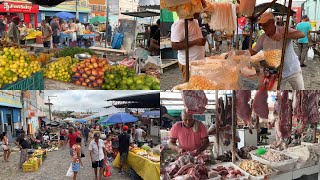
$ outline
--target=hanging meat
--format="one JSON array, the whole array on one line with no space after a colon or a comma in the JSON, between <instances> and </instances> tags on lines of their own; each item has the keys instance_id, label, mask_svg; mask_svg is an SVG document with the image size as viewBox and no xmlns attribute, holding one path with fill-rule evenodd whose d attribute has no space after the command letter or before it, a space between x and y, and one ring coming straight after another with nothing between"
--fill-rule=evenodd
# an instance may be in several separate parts
<instances>
[{"instance_id":1,"label":"hanging meat","mask_svg":"<svg viewBox=\"0 0 320 180\"><path fill-rule=\"evenodd\" d=\"M247 126L249 126L250 131L252 130L253 126L252 121L251 123L251 118L252 110L249 103L251 96L251 90L239 90L237 91L236 92L236 112L237 116L245 122Z\"/></svg>"},{"instance_id":2,"label":"hanging meat","mask_svg":"<svg viewBox=\"0 0 320 180\"><path fill-rule=\"evenodd\" d=\"M268 119L269 111L267 99L268 99L268 92L265 90L258 90L254 98L253 103L253 110L259 117L264 119Z\"/></svg>"},{"instance_id":3,"label":"hanging meat","mask_svg":"<svg viewBox=\"0 0 320 180\"><path fill-rule=\"evenodd\" d=\"M296 98L294 102L294 115L297 120L300 124L299 128L297 130L297 134L301 134L308 124L314 124L318 122L320 117L319 108L319 91L311 90L305 91L296 91L294 97Z\"/></svg>"},{"instance_id":4,"label":"hanging meat","mask_svg":"<svg viewBox=\"0 0 320 180\"><path fill-rule=\"evenodd\" d=\"M291 136L291 130L292 124L291 126L292 114L292 108L291 104L289 100L289 92L286 90L282 92L282 93L280 105L281 109L280 118L278 122L279 124L280 138L287 138Z\"/></svg>"},{"instance_id":5,"label":"hanging meat","mask_svg":"<svg viewBox=\"0 0 320 180\"><path fill-rule=\"evenodd\" d=\"M183 90L185 91L181 91L182 97L186 111L189 114L202 114L204 113L206 109L207 101L208 101L205 93L201 90Z\"/></svg>"}]
</instances>

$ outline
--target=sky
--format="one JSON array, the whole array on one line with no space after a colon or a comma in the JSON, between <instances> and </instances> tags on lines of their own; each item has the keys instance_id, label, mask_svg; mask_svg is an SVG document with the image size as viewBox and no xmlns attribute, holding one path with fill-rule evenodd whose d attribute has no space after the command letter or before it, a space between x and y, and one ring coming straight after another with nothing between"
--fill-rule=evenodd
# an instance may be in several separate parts
<instances>
[{"instance_id":1,"label":"sky","mask_svg":"<svg viewBox=\"0 0 320 180\"><path fill-rule=\"evenodd\" d=\"M60 91L52 90L45 90L44 92L45 98L45 102L48 103L48 96L58 96L56 97L50 97L50 102L53 103L53 110L68 111L85 112L90 111L94 112L98 112L104 109L103 107L107 106L112 104L104 100L119 97L126 96L134 94L138 94L145 93L151 91L146 91L138 90L140 91L124 90L113 91L93 90L58 90Z\"/></svg>"}]
</instances>

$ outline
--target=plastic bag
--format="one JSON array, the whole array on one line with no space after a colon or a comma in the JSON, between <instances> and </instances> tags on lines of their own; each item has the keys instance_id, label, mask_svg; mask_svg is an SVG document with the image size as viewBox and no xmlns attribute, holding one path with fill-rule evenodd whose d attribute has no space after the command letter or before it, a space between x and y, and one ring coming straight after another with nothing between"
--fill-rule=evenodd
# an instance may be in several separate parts
<instances>
[{"instance_id":1,"label":"plastic bag","mask_svg":"<svg viewBox=\"0 0 320 180\"><path fill-rule=\"evenodd\" d=\"M68 170L66 174L67 177L71 177L75 174L74 173L72 170L72 164L71 162Z\"/></svg>"},{"instance_id":2,"label":"plastic bag","mask_svg":"<svg viewBox=\"0 0 320 180\"><path fill-rule=\"evenodd\" d=\"M73 42L77 41L77 37L76 32L73 32L71 35L71 41Z\"/></svg>"},{"instance_id":3,"label":"plastic bag","mask_svg":"<svg viewBox=\"0 0 320 180\"><path fill-rule=\"evenodd\" d=\"M312 48L313 47L310 47L307 54L308 58L308 60L313 60L314 56L314 52Z\"/></svg>"}]
</instances>

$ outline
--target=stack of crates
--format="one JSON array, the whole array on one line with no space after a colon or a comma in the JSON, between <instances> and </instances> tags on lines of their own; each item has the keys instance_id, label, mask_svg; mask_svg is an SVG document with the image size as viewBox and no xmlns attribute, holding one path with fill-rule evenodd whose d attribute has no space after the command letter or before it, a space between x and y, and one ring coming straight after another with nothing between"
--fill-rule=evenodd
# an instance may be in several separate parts
<instances>
[{"instance_id":1,"label":"stack of crates","mask_svg":"<svg viewBox=\"0 0 320 180\"><path fill-rule=\"evenodd\" d=\"M24 164L23 162L22 168L23 172L33 172L38 171L38 166L39 168L38 163L33 164L25 162Z\"/></svg>"}]
</instances>

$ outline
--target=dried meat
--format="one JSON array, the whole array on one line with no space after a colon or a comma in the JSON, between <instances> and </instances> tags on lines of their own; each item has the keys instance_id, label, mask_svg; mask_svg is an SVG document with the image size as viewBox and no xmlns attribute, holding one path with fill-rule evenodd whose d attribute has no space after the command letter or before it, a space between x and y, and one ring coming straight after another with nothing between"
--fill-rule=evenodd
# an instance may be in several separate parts
<instances>
[{"instance_id":1,"label":"dried meat","mask_svg":"<svg viewBox=\"0 0 320 180\"><path fill-rule=\"evenodd\" d=\"M256 94L254 98L253 105L253 110L259 117L264 119L268 119L269 111L267 99L268 99L268 92L265 90L259 90Z\"/></svg>"},{"instance_id":2,"label":"dried meat","mask_svg":"<svg viewBox=\"0 0 320 180\"><path fill-rule=\"evenodd\" d=\"M246 124L247 125L252 128L252 124L251 119L252 110L249 104L249 103L251 96L251 90L239 90L237 91L236 92L236 113L239 118L243 120Z\"/></svg>"}]
</instances>

